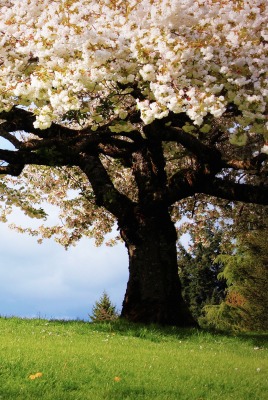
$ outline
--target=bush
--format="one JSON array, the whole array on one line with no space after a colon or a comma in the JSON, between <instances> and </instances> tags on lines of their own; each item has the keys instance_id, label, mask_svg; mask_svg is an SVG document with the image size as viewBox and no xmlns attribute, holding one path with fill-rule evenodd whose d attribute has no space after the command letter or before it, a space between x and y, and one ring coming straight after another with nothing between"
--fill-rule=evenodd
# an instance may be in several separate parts
<instances>
[{"instance_id":1,"label":"bush","mask_svg":"<svg viewBox=\"0 0 268 400\"><path fill-rule=\"evenodd\" d=\"M92 309L92 315L88 315L90 316L92 322L101 322L112 321L116 320L119 316L118 312L116 311L116 307L112 304L110 299L107 293L104 291L102 295L98 301L96 301Z\"/></svg>"}]
</instances>

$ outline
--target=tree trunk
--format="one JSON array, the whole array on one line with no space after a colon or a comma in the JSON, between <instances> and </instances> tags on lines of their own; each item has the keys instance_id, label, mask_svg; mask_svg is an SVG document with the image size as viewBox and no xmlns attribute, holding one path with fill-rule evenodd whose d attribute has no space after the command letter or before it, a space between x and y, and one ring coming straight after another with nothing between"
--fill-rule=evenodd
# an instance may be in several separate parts
<instances>
[{"instance_id":1,"label":"tree trunk","mask_svg":"<svg viewBox=\"0 0 268 400\"><path fill-rule=\"evenodd\" d=\"M136 212L135 218L128 219L128 226L124 228L121 227L121 235L125 241L129 256L129 279L123 304L122 317L134 322L149 323L155 323L163 325L192 326L197 326L182 298L181 291L181 286L178 275L176 240L177 237L175 228L167 211L163 211L154 215L145 215L139 212ZM129 224L132 220L136 220L136 224Z\"/></svg>"}]
</instances>

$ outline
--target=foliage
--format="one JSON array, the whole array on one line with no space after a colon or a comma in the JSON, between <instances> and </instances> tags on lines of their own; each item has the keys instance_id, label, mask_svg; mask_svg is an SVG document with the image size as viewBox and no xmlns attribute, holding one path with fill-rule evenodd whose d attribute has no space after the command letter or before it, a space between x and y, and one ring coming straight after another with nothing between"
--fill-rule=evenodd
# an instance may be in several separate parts
<instances>
[{"instance_id":1,"label":"foliage","mask_svg":"<svg viewBox=\"0 0 268 400\"><path fill-rule=\"evenodd\" d=\"M30 400L34 399L47 400L83 400L87 399L106 400L126 399L159 400L189 400L193 399L224 400L234 397L238 400L266 399L267 389L266 373L268 365L267 350L267 335L248 335L243 337L226 335L217 335L196 330L170 328L166 329L130 324L120 320L107 324L92 324L81 321L61 321L6 319L0 317L0 355L1 363L0 386L0 396L6 400ZM30 377L38 375L34 380Z\"/></svg>"},{"instance_id":2,"label":"foliage","mask_svg":"<svg viewBox=\"0 0 268 400\"><path fill-rule=\"evenodd\" d=\"M203 329L210 329L214 330L228 332L239 332L244 331L241 322L243 321L244 315L243 311L239 308L235 308L224 302L219 305L211 305L205 306L203 310L203 314L199 321Z\"/></svg>"},{"instance_id":3,"label":"foliage","mask_svg":"<svg viewBox=\"0 0 268 400\"><path fill-rule=\"evenodd\" d=\"M218 274L223 270L223 263L214 261L221 252L221 242L223 234L221 230L214 227L208 222L206 227L203 229L202 240L192 232L190 241L190 245L187 250L181 245L179 246L178 257L179 275L181 280L183 291L183 296L190 309L192 314L197 321L200 317L204 306L211 304L218 305L224 299L226 286L225 281L218 279Z\"/></svg>"},{"instance_id":4,"label":"foliage","mask_svg":"<svg viewBox=\"0 0 268 400\"><path fill-rule=\"evenodd\" d=\"M206 315L203 319L203 323L208 326L214 326L221 329L230 329L263 330L268 330L268 271L267 267L268 263L267 252L267 230L254 230L241 237L236 246L235 253L227 255L223 254L218 256L217 260L223 263L225 267L220 276L227 281L228 289L226 298L220 306L209 306L205 307L205 311Z\"/></svg>"},{"instance_id":5,"label":"foliage","mask_svg":"<svg viewBox=\"0 0 268 400\"><path fill-rule=\"evenodd\" d=\"M102 295L99 300L95 302L95 304L92 309L92 315L90 315L91 321L94 322L102 322L113 321L118 318L118 313L116 312L116 308L112 303L107 293L104 291Z\"/></svg>"}]
</instances>

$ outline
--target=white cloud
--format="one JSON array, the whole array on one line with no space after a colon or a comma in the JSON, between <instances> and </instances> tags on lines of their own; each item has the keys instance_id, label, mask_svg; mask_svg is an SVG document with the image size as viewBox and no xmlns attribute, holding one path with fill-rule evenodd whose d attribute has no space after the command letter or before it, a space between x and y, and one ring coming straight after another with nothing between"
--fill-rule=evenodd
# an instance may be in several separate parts
<instances>
[{"instance_id":1,"label":"white cloud","mask_svg":"<svg viewBox=\"0 0 268 400\"><path fill-rule=\"evenodd\" d=\"M42 245L38 245L35 238L12 231L5 224L0 224L0 315L5 316L14 315L24 317L31 317L38 316L50 318L82 318L87 319L93 304L101 295L103 291L107 291L113 302L120 310L125 292L128 278L128 260L126 248L122 243L112 248L105 246L98 248L94 247L94 242L83 238L78 244L67 251L52 240L44 241ZM10 221L16 221L16 225L29 226L37 226L40 221L31 220L16 209ZM13 149L9 142L0 138L1 148ZM55 218L53 207L49 206L49 210L51 215L50 220Z\"/></svg>"},{"instance_id":2,"label":"white cloud","mask_svg":"<svg viewBox=\"0 0 268 400\"><path fill-rule=\"evenodd\" d=\"M92 240L82 239L77 246L67 251L53 241L45 241L42 245L38 245L35 238L20 234L10 230L5 224L0 224L0 315L34 316L39 315L49 318L87 318L92 306L105 289L117 307L121 308L128 277L128 266L127 253L123 243L112 248L104 246L96 248Z\"/></svg>"}]
</instances>

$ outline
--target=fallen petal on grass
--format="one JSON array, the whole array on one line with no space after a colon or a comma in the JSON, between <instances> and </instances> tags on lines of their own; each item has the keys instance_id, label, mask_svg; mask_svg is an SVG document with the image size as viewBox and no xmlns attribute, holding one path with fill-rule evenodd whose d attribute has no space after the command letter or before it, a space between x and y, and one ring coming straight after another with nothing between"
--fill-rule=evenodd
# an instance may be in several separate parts
<instances>
[{"instance_id":1,"label":"fallen petal on grass","mask_svg":"<svg viewBox=\"0 0 268 400\"><path fill-rule=\"evenodd\" d=\"M29 379L31 380L35 380L34 379L42 377L43 374L40 372L35 373L37 374L33 374L29 375Z\"/></svg>"}]
</instances>

